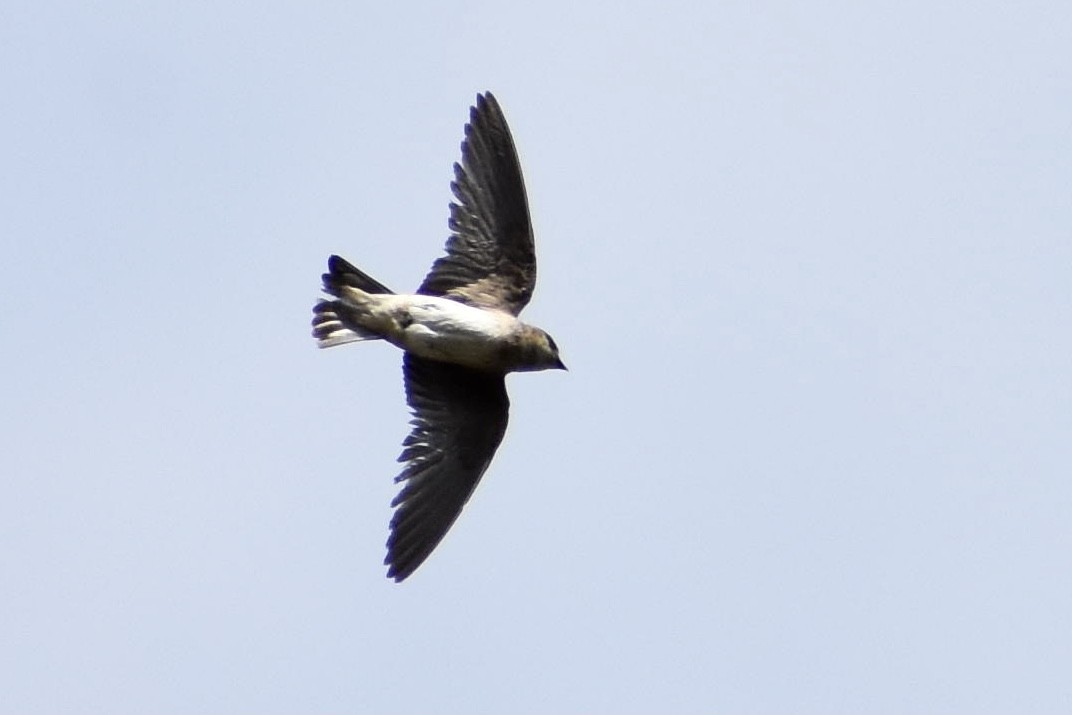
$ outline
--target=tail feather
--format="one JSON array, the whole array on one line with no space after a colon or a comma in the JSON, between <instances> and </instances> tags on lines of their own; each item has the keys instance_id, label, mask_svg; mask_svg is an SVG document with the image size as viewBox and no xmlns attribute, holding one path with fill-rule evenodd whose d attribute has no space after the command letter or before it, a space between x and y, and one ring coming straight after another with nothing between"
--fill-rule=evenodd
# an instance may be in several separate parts
<instances>
[{"instance_id":1,"label":"tail feather","mask_svg":"<svg viewBox=\"0 0 1072 715\"><path fill-rule=\"evenodd\" d=\"M316 339L318 348L326 348L353 342L378 339L382 336L360 326L353 309L340 301L321 300L314 307L314 316L312 320L312 335Z\"/></svg>"},{"instance_id":2,"label":"tail feather","mask_svg":"<svg viewBox=\"0 0 1072 715\"><path fill-rule=\"evenodd\" d=\"M341 257L333 254L329 259L328 266L328 273L323 274L322 278L325 291L334 295L339 288L346 286L356 288L370 294L393 294L391 290L366 274Z\"/></svg>"},{"instance_id":3,"label":"tail feather","mask_svg":"<svg viewBox=\"0 0 1072 715\"><path fill-rule=\"evenodd\" d=\"M312 334L319 348L326 348L358 341L379 339L383 336L360 325L359 309L343 300L321 300L313 307ZM369 294L392 294L392 291L339 256L332 255L328 263L328 273L323 274L323 291L338 298L344 298L347 294L354 295L354 289Z\"/></svg>"}]
</instances>

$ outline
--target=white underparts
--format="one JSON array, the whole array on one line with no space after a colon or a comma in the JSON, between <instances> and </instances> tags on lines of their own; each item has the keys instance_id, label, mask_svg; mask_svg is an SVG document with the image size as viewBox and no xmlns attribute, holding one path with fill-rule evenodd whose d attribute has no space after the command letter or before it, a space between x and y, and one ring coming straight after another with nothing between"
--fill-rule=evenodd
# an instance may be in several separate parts
<instances>
[{"instance_id":1,"label":"white underparts","mask_svg":"<svg viewBox=\"0 0 1072 715\"><path fill-rule=\"evenodd\" d=\"M401 347L424 357L477 367L487 367L497 363L503 343L512 336L517 326L517 319L506 313L475 308L445 298L422 296L400 296L404 314Z\"/></svg>"},{"instance_id":2,"label":"white underparts","mask_svg":"<svg viewBox=\"0 0 1072 715\"><path fill-rule=\"evenodd\" d=\"M343 306L330 318L333 322L325 321L324 326L333 329L318 341L322 347L358 341L381 336L399 347L423 357L480 368L498 365L503 344L515 334L519 322L514 316L500 311L477 308L436 296L381 294L368 294L349 287L338 296ZM358 330L351 329L351 324L359 320ZM329 319L328 311L322 317Z\"/></svg>"}]
</instances>

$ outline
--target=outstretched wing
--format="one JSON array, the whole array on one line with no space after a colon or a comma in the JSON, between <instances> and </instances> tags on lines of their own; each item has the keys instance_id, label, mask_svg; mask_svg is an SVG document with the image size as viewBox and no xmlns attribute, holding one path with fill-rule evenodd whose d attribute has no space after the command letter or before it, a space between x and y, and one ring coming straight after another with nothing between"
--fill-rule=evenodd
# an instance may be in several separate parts
<instances>
[{"instance_id":1,"label":"outstretched wing","mask_svg":"<svg viewBox=\"0 0 1072 715\"><path fill-rule=\"evenodd\" d=\"M446 244L447 255L438 259L418 290L422 294L445 296L473 306L505 310L516 316L531 299L536 279L536 263L533 237L522 173L511 135L502 111L490 92L477 96L476 106L472 108L462 144L462 162L454 165L455 179L450 185L458 203L452 203L449 225L453 232Z\"/></svg>"},{"instance_id":2,"label":"outstretched wing","mask_svg":"<svg viewBox=\"0 0 1072 715\"><path fill-rule=\"evenodd\" d=\"M387 545L388 577L401 582L421 565L438 544L457 518L489 464L504 434L507 425L509 404L503 375L478 371L460 366L424 359L407 352L403 360L407 400L413 411L412 431L404 441L399 461L406 464L396 480L405 484L391 505L396 508Z\"/></svg>"}]
</instances>

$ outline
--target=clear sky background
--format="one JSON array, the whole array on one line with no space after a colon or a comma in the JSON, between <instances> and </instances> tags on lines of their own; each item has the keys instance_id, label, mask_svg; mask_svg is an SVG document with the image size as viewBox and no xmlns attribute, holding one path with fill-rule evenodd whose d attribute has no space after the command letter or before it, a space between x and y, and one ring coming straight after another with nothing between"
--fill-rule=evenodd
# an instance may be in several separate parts
<instances>
[{"instance_id":1,"label":"clear sky background","mask_svg":"<svg viewBox=\"0 0 1072 715\"><path fill-rule=\"evenodd\" d=\"M0 13L0 435L0 711L17 713L1056 713L1072 709L1072 3L892 2L532 3L90 3L8 2ZM398 291L416 287L445 242L449 181L470 104L481 89L494 90L512 127L524 167L537 237L541 279L525 318L554 334L572 371L511 376L512 423L498 456L456 527L413 579L396 586L381 567L401 439L408 429L398 350L380 343L317 351L307 325L327 255L337 251Z\"/></svg>"}]
</instances>

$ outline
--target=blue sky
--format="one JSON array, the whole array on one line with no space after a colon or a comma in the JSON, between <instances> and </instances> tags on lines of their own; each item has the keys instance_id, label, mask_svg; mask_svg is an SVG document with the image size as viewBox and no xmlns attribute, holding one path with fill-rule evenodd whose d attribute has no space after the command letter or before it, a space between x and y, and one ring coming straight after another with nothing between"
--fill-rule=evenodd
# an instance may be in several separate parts
<instances>
[{"instance_id":1,"label":"blue sky","mask_svg":"<svg viewBox=\"0 0 1072 715\"><path fill-rule=\"evenodd\" d=\"M12 3L0 13L0 286L0 420L0 711L27 713L489 713L1058 712L1072 710L1072 366L1072 6L1062 2L690 3L461 3ZM522 158L537 237L541 279L525 318L553 333L571 372L511 376L512 424L493 465L456 527L415 577L397 586L381 565L406 415L397 350L377 343L317 352L307 326L327 255L339 252L396 290L417 286L445 241L449 182L470 102L487 88L501 100Z\"/></svg>"}]
</instances>

